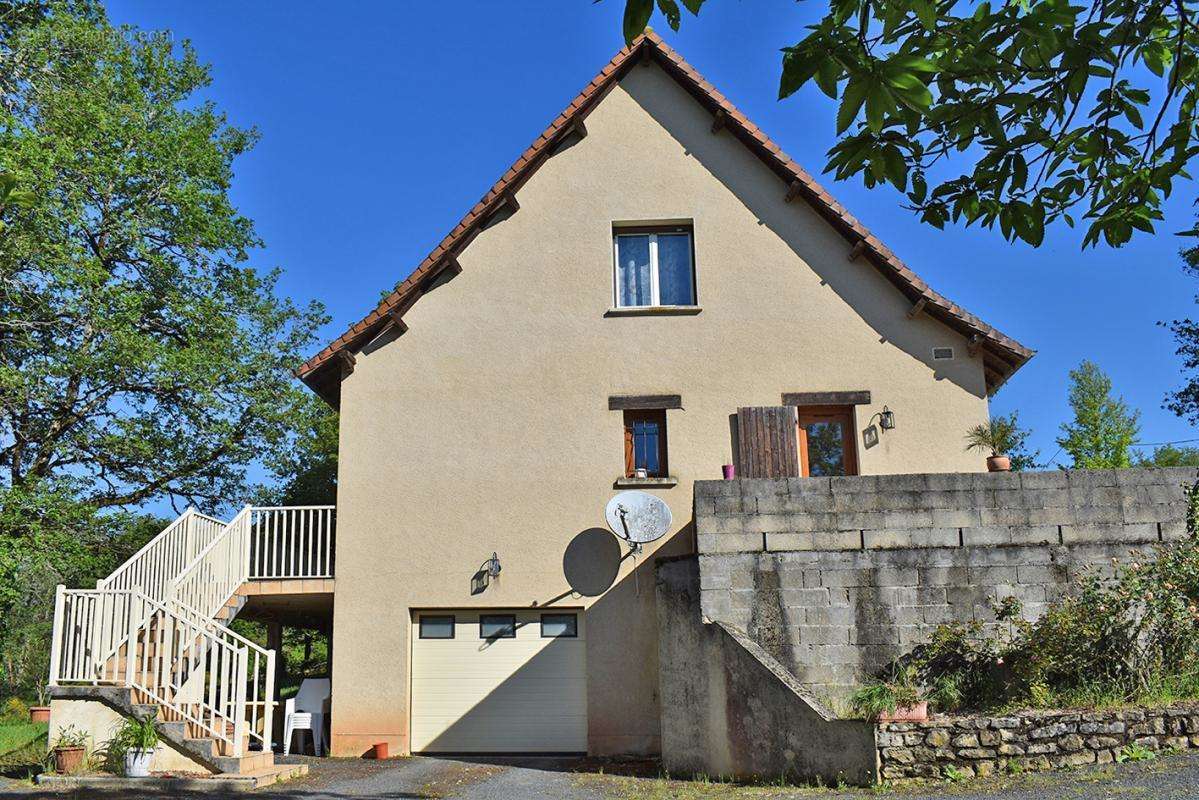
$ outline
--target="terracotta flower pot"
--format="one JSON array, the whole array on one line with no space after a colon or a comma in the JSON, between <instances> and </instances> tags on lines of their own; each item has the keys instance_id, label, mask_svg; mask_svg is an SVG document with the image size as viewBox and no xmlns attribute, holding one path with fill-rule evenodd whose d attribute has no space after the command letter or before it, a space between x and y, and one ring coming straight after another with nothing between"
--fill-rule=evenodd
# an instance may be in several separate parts
<instances>
[{"instance_id":1,"label":"terracotta flower pot","mask_svg":"<svg viewBox=\"0 0 1199 800\"><path fill-rule=\"evenodd\" d=\"M385 760L389 758L389 746L387 742L373 744L372 753L373 758L377 760Z\"/></svg>"},{"instance_id":2,"label":"terracotta flower pot","mask_svg":"<svg viewBox=\"0 0 1199 800\"><path fill-rule=\"evenodd\" d=\"M922 700L914 705L901 705L890 715L885 711L879 715L879 722L922 722L927 720L928 716L928 700Z\"/></svg>"},{"instance_id":3,"label":"terracotta flower pot","mask_svg":"<svg viewBox=\"0 0 1199 800\"><path fill-rule=\"evenodd\" d=\"M59 774L73 774L79 771L83 764L86 754L86 749L80 745L72 747L59 747L54 750L55 771Z\"/></svg>"},{"instance_id":4,"label":"terracotta flower pot","mask_svg":"<svg viewBox=\"0 0 1199 800\"><path fill-rule=\"evenodd\" d=\"M50 707L30 707L30 723L49 723L50 715Z\"/></svg>"},{"instance_id":5,"label":"terracotta flower pot","mask_svg":"<svg viewBox=\"0 0 1199 800\"><path fill-rule=\"evenodd\" d=\"M928 705L927 701L922 701L911 706L898 706L894 712L889 714L884 712L879 718L879 722L892 722L925 721L928 719Z\"/></svg>"},{"instance_id":6,"label":"terracotta flower pot","mask_svg":"<svg viewBox=\"0 0 1199 800\"><path fill-rule=\"evenodd\" d=\"M1005 455L993 455L987 458L987 464L989 472L1003 472L1010 471L1011 467L1011 458Z\"/></svg>"}]
</instances>

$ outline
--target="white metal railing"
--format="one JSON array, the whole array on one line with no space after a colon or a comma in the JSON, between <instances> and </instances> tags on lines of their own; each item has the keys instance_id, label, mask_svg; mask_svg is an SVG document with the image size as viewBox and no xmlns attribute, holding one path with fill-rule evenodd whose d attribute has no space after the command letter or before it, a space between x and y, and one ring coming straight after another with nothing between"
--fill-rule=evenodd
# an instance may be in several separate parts
<instances>
[{"instance_id":1,"label":"white metal railing","mask_svg":"<svg viewBox=\"0 0 1199 800\"><path fill-rule=\"evenodd\" d=\"M213 539L171 583L167 593L171 600L193 609L207 619L214 617L249 577L250 518L252 510L248 505Z\"/></svg>"},{"instance_id":2,"label":"white metal railing","mask_svg":"<svg viewBox=\"0 0 1199 800\"><path fill-rule=\"evenodd\" d=\"M191 728L190 735L216 738L226 755L244 756L249 741L257 741L265 752L272 748L273 704L265 701L274 696L274 654L187 608L172 609L137 590L67 590L61 586L57 589L50 678L52 684L122 685L136 690L142 700L159 704L165 721L183 721ZM118 631L124 641L115 641Z\"/></svg>"},{"instance_id":3,"label":"white metal railing","mask_svg":"<svg viewBox=\"0 0 1199 800\"><path fill-rule=\"evenodd\" d=\"M335 506L298 506L294 507L257 507L251 509L249 575L251 579L333 578L333 544L335 524Z\"/></svg>"},{"instance_id":4,"label":"white metal railing","mask_svg":"<svg viewBox=\"0 0 1199 800\"><path fill-rule=\"evenodd\" d=\"M226 523L189 508L107 578L97 582L96 589L130 589L136 587L153 599L165 600L169 582L182 572L223 530Z\"/></svg>"}]
</instances>

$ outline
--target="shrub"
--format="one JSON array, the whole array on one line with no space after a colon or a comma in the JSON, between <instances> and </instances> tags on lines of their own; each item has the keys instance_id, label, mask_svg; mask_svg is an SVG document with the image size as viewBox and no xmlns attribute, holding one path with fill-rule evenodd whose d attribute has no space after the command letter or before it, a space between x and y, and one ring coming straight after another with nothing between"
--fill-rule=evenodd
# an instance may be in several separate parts
<instances>
[{"instance_id":1,"label":"shrub","mask_svg":"<svg viewBox=\"0 0 1199 800\"><path fill-rule=\"evenodd\" d=\"M995 623L956 622L940 625L927 641L854 696L855 709L864 714L888 709L899 686L926 699L939 711L974 710L1019 706L1102 705L1173 700L1199 697L1199 540L1192 536L1181 542L1157 547L1153 557L1113 561L1109 570L1094 570L1080 578L1073 592L1051 603L1039 620L1026 620L1019 599L1010 596L994 603Z\"/></svg>"},{"instance_id":2,"label":"shrub","mask_svg":"<svg viewBox=\"0 0 1199 800\"><path fill-rule=\"evenodd\" d=\"M24 701L17 697L10 697L0 708L0 723L25 723L29 722L29 707Z\"/></svg>"}]
</instances>

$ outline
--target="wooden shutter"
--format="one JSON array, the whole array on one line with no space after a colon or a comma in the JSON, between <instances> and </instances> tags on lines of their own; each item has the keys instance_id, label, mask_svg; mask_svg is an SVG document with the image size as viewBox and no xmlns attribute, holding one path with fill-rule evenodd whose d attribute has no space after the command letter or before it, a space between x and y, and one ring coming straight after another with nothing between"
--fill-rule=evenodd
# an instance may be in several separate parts
<instances>
[{"instance_id":1,"label":"wooden shutter","mask_svg":"<svg viewBox=\"0 0 1199 800\"><path fill-rule=\"evenodd\" d=\"M798 446L798 432L796 408L792 406L752 407L739 408L737 414L738 448L737 476L745 478L776 478L801 476Z\"/></svg>"}]
</instances>

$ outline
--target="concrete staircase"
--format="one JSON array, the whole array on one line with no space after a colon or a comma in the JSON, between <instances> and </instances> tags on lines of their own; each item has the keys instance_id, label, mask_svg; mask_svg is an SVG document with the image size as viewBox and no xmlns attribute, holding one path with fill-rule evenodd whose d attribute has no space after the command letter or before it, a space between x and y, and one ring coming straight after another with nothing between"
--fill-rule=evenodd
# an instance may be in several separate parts
<instances>
[{"instance_id":1,"label":"concrete staircase","mask_svg":"<svg viewBox=\"0 0 1199 800\"><path fill-rule=\"evenodd\" d=\"M57 700L70 699L99 701L123 716L141 719L156 719L162 739L171 747L193 761L200 767L220 775L254 775L265 777L287 773L301 766L303 773L307 771L306 765L276 765L271 751L251 751L240 756L224 755L222 745L212 736L197 736L195 727L187 721L167 719L162 704L143 701L136 690L107 686L60 686L52 689L52 697Z\"/></svg>"}]
</instances>

